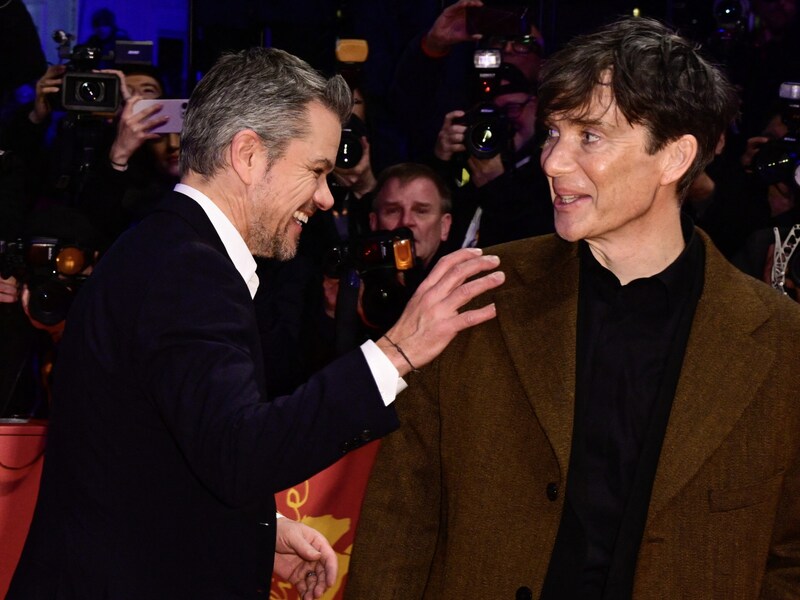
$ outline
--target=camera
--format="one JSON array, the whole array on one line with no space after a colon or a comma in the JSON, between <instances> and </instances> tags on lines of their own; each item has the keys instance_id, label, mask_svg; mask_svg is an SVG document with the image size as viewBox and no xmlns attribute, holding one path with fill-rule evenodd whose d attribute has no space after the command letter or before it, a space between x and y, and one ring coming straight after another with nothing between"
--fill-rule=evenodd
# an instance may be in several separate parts
<instances>
[{"instance_id":1,"label":"camera","mask_svg":"<svg viewBox=\"0 0 800 600\"><path fill-rule=\"evenodd\" d=\"M800 184L800 83L790 82L785 82L780 85L779 95L781 102L781 117L787 128L787 133L780 140L772 140L762 145L753 157L751 165L767 184L788 183Z\"/></svg>"},{"instance_id":2,"label":"camera","mask_svg":"<svg viewBox=\"0 0 800 600\"><path fill-rule=\"evenodd\" d=\"M334 278L340 278L353 268L359 275L363 283L363 293L361 302L364 319L370 327L385 330L392 326L400 315L413 292L400 275L414 268L416 263L413 236L413 232L408 228L403 227L390 231L378 231L341 245L337 245L330 248L324 261L324 271L327 276Z\"/></svg>"},{"instance_id":3,"label":"camera","mask_svg":"<svg viewBox=\"0 0 800 600\"><path fill-rule=\"evenodd\" d=\"M354 95L354 104L359 103L355 92L361 85L363 66L368 56L368 45L365 39L339 39L336 46L336 72L343 77ZM354 110L347 122L342 128L340 143L335 163L338 168L354 168L363 157L363 150L361 144L361 138L369 135L368 127L362 118L357 115Z\"/></svg>"},{"instance_id":4,"label":"camera","mask_svg":"<svg viewBox=\"0 0 800 600\"><path fill-rule=\"evenodd\" d=\"M748 0L715 0L712 11L717 30L717 34L722 38L729 39L742 36L748 31L751 18L752 18Z\"/></svg>"},{"instance_id":5,"label":"camera","mask_svg":"<svg viewBox=\"0 0 800 600\"><path fill-rule=\"evenodd\" d=\"M337 167L344 168L354 168L362 158L363 154L363 149L361 143L361 137L368 137L368 129L365 122L355 114L351 114L347 122L342 128L341 137L336 159L335 163Z\"/></svg>"},{"instance_id":6,"label":"camera","mask_svg":"<svg viewBox=\"0 0 800 600\"><path fill-rule=\"evenodd\" d=\"M484 102L475 106L462 117L454 121L467 127L464 136L464 143L469 153L479 159L487 159L493 157L507 149L512 138L510 124L503 111L490 102Z\"/></svg>"},{"instance_id":7,"label":"camera","mask_svg":"<svg viewBox=\"0 0 800 600\"><path fill-rule=\"evenodd\" d=\"M113 55L102 55L99 49L86 46L77 46L71 50L71 42L75 37L61 30L56 30L53 35L53 39L58 45L58 54L60 59L67 60L67 71L63 77L61 93L58 99L60 107L68 111L100 113L114 113L120 105L120 79L113 73L93 73L92 69L97 69L100 61L113 59Z\"/></svg>"},{"instance_id":8,"label":"camera","mask_svg":"<svg viewBox=\"0 0 800 600\"><path fill-rule=\"evenodd\" d=\"M76 244L55 238L45 237L33 237L24 241L20 238L13 241L0 241L0 274L4 279L13 276L27 285L30 292L29 311L32 318L46 325L54 325L64 320L75 296L87 276L82 274L85 269L93 263L93 252Z\"/></svg>"},{"instance_id":9,"label":"camera","mask_svg":"<svg viewBox=\"0 0 800 600\"><path fill-rule=\"evenodd\" d=\"M473 55L474 79L472 94L474 105L462 117L455 119L453 123L465 125L464 142L468 154L480 159L488 159L505 152L513 150L513 127L504 110L494 104L495 97L506 93L529 90L530 85L519 70L512 65L501 62L501 53L499 49L476 49Z\"/></svg>"}]
</instances>

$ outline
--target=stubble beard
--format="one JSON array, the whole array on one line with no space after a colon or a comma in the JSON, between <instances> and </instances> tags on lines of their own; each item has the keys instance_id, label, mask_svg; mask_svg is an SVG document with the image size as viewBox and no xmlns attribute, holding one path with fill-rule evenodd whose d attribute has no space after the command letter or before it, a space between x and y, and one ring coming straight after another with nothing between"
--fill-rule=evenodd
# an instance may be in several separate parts
<instances>
[{"instance_id":1,"label":"stubble beard","mask_svg":"<svg viewBox=\"0 0 800 600\"><path fill-rule=\"evenodd\" d=\"M281 261L287 261L295 257L297 250L297 243L291 239L289 233L285 230L281 232L277 231L271 232L267 228L266 213L269 212L265 210L255 215L250 225L250 233L248 243L251 253L256 256L266 258L274 258Z\"/></svg>"},{"instance_id":2,"label":"stubble beard","mask_svg":"<svg viewBox=\"0 0 800 600\"><path fill-rule=\"evenodd\" d=\"M288 231L291 222L281 231L276 230L269 231L271 207L275 205L274 194L270 192L271 175L269 169L260 184L259 197L264 199L253 211L251 221L249 225L249 233L247 241L248 248L253 255L262 258L272 258L282 261L287 261L295 257L297 252L297 242L292 239Z\"/></svg>"}]
</instances>

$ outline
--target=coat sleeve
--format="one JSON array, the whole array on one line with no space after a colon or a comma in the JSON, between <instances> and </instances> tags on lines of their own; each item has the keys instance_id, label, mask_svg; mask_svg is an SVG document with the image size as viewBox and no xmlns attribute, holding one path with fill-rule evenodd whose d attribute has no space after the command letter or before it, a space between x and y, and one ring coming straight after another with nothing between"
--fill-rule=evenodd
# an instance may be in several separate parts
<instances>
[{"instance_id":1,"label":"coat sleeve","mask_svg":"<svg viewBox=\"0 0 800 600\"><path fill-rule=\"evenodd\" d=\"M399 430L383 440L368 485L359 521L348 577L346 596L347 600L369 600L379 596L386 599L411 600L422 598L431 584L428 574L433 570L440 527L446 517L443 513L445 495L442 489L437 380L438 363L434 362L412 381L398 406L398 415L402 424Z\"/></svg>"},{"instance_id":2,"label":"coat sleeve","mask_svg":"<svg viewBox=\"0 0 800 600\"><path fill-rule=\"evenodd\" d=\"M220 500L234 507L254 502L304 480L353 449L392 430L396 425L394 409L385 407L362 353L358 349L323 369L289 395L266 401L262 361L253 305L243 281L226 256L201 243L182 244L153 270L136 316L136 332L132 353L143 389L195 476Z\"/></svg>"}]
</instances>

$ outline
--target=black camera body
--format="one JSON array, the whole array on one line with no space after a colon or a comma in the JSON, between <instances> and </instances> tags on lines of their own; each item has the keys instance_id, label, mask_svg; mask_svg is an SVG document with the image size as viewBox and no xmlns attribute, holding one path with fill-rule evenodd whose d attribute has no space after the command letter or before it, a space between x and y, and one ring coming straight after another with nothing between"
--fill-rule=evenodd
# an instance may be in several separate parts
<instances>
[{"instance_id":1,"label":"black camera body","mask_svg":"<svg viewBox=\"0 0 800 600\"><path fill-rule=\"evenodd\" d=\"M415 254L413 233L409 228L403 227L390 231L384 230L373 232L369 234L329 248L324 261L324 271L327 276L334 278L339 278L349 269L355 269L361 277L374 271L388 269L398 271L410 270L415 264Z\"/></svg>"},{"instance_id":2,"label":"black camera body","mask_svg":"<svg viewBox=\"0 0 800 600\"><path fill-rule=\"evenodd\" d=\"M93 263L93 254L90 250L66 241L47 237L34 237L27 240L0 241L0 274L4 279L13 276L27 285L30 293L29 311L32 318L45 325L54 325L64 320L75 296L86 277L82 272Z\"/></svg>"},{"instance_id":3,"label":"black camera body","mask_svg":"<svg viewBox=\"0 0 800 600\"><path fill-rule=\"evenodd\" d=\"M399 274L411 270L416 264L413 233L410 229L404 227L389 231L377 231L344 244L330 247L324 265L324 271L327 276L338 279L354 268L363 282L363 292L361 303L364 319L370 327L387 330L399 317L413 292Z\"/></svg>"},{"instance_id":4,"label":"black camera body","mask_svg":"<svg viewBox=\"0 0 800 600\"><path fill-rule=\"evenodd\" d=\"M468 154L480 159L489 159L511 149L513 134L511 123L502 110L495 106L493 102L499 91L504 78L508 76L509 65L503 64L500 49L478 49L473 53L474 74L471 94L474 104L462 117L455 119L453 123L465 125L464 142Z\"/></svg>"},{"instance_id":5,"label":"black camera body","mask_svg":"<svg viewBox=\"0 0 800 600\"><path fill-rule=\"evenodd\" d=\"M753 157L751 165L767 184L788 183L800 186L800 83L786 82L780 85L779 95L782 104L781 115L783 121L787 128L787 133L781 139L769 141L762 145Z\"/></svg>"},{"instance_id":6,"label":"black camera body","mask_svg":"<svg viewBox=\"0 0 800 600\"><path fill-rule=\"evenodd\" d=\"M57 29L52 38L58 43L58 52L60 60L66 60L67 70L63 78L61 92L56 103L63 110L88 113L112 114L118 109L121 100L120 79L113 73L94 73L101 61L114 59L113 55L103 55L99 49L86 46L76 46L72 51L71 44L73 36Z\"/></svg>"},{"instance_id":7,"label":"black camera body","mask_svg":"<svg viewBox=\"0 0 800 600\"><path fill-rule=\"evenodd\" d=\"M489 159L507 150L512 139L510 123L503 111L490 102L483 102L474 106L462 117L454 121L467 127L464 136L464 143L469 154L480 159Z\"/></svg>"},{"instance_id":8,"label":"black camera body","mask_svg":"<svg viewBox=\"0 0 800 600\"><path fill-rule=\"evenodd\" d=\"M352 168L356 166L363 157L363 149L361 143L361 137L368 137L369 132L366 123L355 114L351 114L347 122L342 128L340 142L335 163L337 167L344 168Z\"/></svg>"}]
</instances>

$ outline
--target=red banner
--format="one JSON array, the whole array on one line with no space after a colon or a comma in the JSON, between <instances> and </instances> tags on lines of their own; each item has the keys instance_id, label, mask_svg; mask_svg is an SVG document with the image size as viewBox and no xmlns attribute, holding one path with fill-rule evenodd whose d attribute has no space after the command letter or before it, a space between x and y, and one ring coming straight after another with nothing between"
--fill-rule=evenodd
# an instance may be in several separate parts
<instances>
[{"instance_id":1,"label":"red banner","mask_svg":"<svg viewBox=\"0 0 800 600\"><path fill-rule=\"evenodd\" d=\"M366 486L380 442L374 441L346 455L335 464L306 481L276 495L277 510L285 516L301 522L317 530L326 537L337 554L339 570L337 580L322 597L323 600L342 600L355 532ZM269 600L299 600L299 596L291 584L273 575Z\"/></svg>"}]
</instances>

